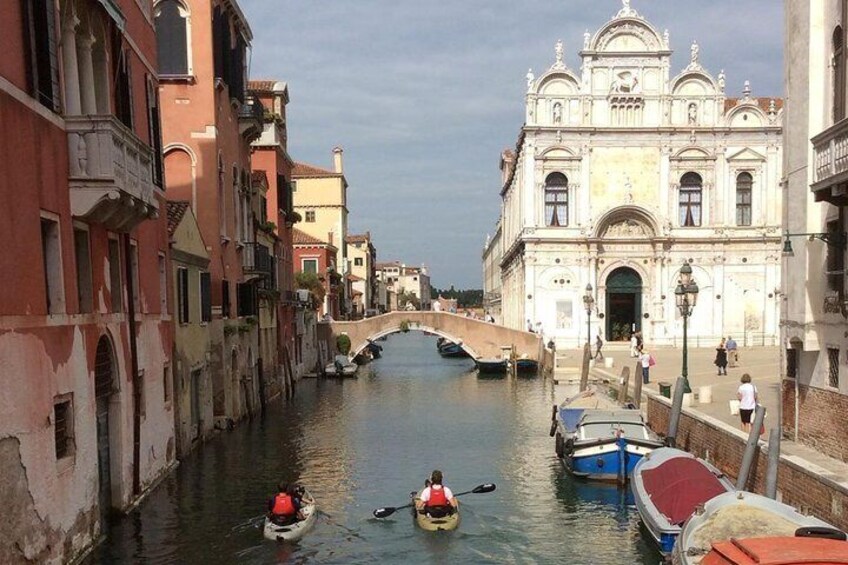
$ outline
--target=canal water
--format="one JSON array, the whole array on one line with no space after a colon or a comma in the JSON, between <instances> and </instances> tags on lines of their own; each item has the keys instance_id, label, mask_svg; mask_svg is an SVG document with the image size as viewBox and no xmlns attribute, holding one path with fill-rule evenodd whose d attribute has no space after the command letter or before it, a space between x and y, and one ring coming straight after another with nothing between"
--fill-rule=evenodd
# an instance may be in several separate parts
<instances>
[{"instance_id":1,"label":"canal water","mask_svg":"<svg viewBox=\"0 0 848 565\"><path fill-rule=\"evenodd\" d=\"M137 509L112 527L109 538L90 557L89 563L555 563L581 565L658 564L661 558L640 532L638 516L630 494L615 487L573 480L557 461L548 432L551 406L561 399L548 378L478 378L470 359L443 359L436 353L435 338L416 332L391 336L384 345L384 357L360 369L358 380L302 380L293 402L272 404L265 416L221 435L192 455ZM488 494L471 494L461 497L462 523L456 532L428 533L414 527L411 513L402 510L381 521L370 516L375 507L406 505L410 491L419 488L433 468L442 469L447 483L455 492L469 490L482 483L495 482L498 490ZM321 513L314 530L296 545L264 541L260 527L266 501L279 480L296 481L308 487L317 500Z\"/></svg>"}]
</instances>

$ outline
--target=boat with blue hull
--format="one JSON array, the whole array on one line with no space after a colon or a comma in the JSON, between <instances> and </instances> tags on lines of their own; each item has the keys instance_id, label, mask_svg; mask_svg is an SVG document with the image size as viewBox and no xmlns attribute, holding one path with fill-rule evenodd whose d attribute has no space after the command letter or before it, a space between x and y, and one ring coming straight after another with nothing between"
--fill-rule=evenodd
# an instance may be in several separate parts
<instances>
[{"instance_id":1,"label":"boat with blue hull","mask_svg":"<svg viewBox=\"0 0 848 565\"><path fill-rule=\"evenodd\" d=\"M477 369L480 374L493 375L504 375L507 373L508 363L506 359L487 359L477 358L475 362Z\"/></svg>"},{"instance_id":2,"label":"boat with blue hull","mask_svg":"<svg viewBox=\"0 0 848 565\"><path fill-rule=\"evenodd\" d=\"M569 407L568 402L556 409L553 433L556 437L556 453L566 467L573 475L590 480L627 482L638 462L648 453L663 446L659 438L647 428L639 411L630 409L602 410Z\"/></svg>"},{"instance_id":3,"label":"boat with blue hull","mask_svg":"<svg viewBox=\"0 0 848 565\"><path fill-rule=\"evenodd\" d=\"M443 357L467 357L467 354L460 344L451 342L446 340L444 343L438 346L438 353Z\"/></svg>"},{"instance_id":4,"label":"boat with blue hull","mask_svg":"<svg viewBox=\"0 0 848 565\"><path fill-rule=\"evenodd\" d=\"M516 367L516 371L521 374L527 374L536 373L538 370L538 361L531 359L522 357L515 360Z\"/></svg>"},{"instance_id":5,"label":"boat with blue hull","mask_svg":"<svg viewBox=\"0 0 848 565\"><path fill-rule=\"evenodd\" d=\"M667 555L671 553L685 521L694 514L697 508L716 496L735 490L733 483L713 465L687 452L673 448L665 447L649 453L638 462L633 472L631 483L635 503L644 524L651 536L659 546L662 553Z\"/></svg>"}]
</instances>

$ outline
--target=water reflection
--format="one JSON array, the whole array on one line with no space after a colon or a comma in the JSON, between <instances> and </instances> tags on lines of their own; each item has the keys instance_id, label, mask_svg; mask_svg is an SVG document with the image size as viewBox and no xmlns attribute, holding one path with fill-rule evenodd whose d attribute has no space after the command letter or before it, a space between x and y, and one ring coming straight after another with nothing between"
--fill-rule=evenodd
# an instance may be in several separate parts
<instances>
[{"instance_id":1,"label":"water reflection","mask_svg":"<svg viewBox=\"0 0 848 565\"><path fill-rule=\"evenodd\" d=\"M292 403L272 406L266 416L219 437L195 453L136 511L116 525L109 540L89 560L93 563L473 563L554 563L606 565L659 562L659 557L637 532L638 517L628 494L616 488L574 481L556 460L548 430L551 406L557 399L552 385L543 378L480 379L469 360L439 358L433 338L414 332L392 336L384 345L384 357L374 362L355 380L302 382ZM456 491L468 490L485 481L499 484L492 493L462 497L462 523L458 531L433 534L414 528L411 512L401 510L387 520L374 520L369 513L378 506L403 506L433 468L443 469L448 484ZM320 504L319 522L312 532L296 546L263 541L259 528L266 498L278 480L298 481L307 485Z\"/></svg>"}]
</instances>

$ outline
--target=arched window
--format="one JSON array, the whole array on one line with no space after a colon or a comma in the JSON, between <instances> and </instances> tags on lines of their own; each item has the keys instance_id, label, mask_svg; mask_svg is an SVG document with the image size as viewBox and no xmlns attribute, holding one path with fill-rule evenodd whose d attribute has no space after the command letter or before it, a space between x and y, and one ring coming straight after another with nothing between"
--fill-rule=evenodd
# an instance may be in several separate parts
<instances>
[{"instance_id":1,"label":"arched window","mask_svg":"<svg viewBox=\"0 0 848 565\"><path fill-rule=\"evenodd\" d=\"M568 226L568 179L564 174L556 172L549 175L546 180L545 189L545 218L547 226L560 227Z\"/></svg>"},{"instance_id":2,"label":"arched window","mask_svg":"<svg viewBox=\"0 0 848 565\"><path fill-rule=\"evenodd\" d=\"M699 227L701 224L702 200L702 180L701 176L693 172L688 172L681 177L679 199L679 222L682 227Z\"/></svg>"},{"instance_id":3,"label":"arched window","mask_svg":"<svg viewBox=\"0 0 848 565\"><path fill-rule=\"evenodd\" d=\"M156 5L155 18L159 67L159 74L164 76L173 75L183 76L189 74L188 17L188 12L183 4L175 0L162 0Z\"/></svg>"},{"instance_id":4,"label":"arched window","mask_svg":"<svg viewBox=\"0 0 848 565\"><path fill-rule=\"evenodd\" d=\"M844 32L842 26L837 26L834 31L832 36L833 58L833 116L834 122L841 120L845 117L846 89L846 69L844 45L845 41Z\"/></svg>"},{"instance_id":5,"label":"arched window","mask_svg":"<svg viewBox=\"0 0 848 565\"><path fill-rule=\"evenodd\" d=\"M753 178L750 173L744 172L738 175L736 181L736 222L738 226L752 226L752 198Z\"/></svg>"}]
</instances>

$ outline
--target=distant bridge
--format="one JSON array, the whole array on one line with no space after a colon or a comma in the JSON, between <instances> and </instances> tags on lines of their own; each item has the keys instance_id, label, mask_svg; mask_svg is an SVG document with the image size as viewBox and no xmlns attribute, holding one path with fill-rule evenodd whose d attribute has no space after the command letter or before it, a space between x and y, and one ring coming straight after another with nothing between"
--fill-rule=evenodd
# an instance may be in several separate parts
<instances>
[{"instance_id":1,"label":"distant bridge","mask_svg":"<svg viewBox=\"0 0 848 565\"><path fill-rule=\"evenodd\" d=\"M343 333L347 334L351 341L351 357L361 353L370 341L400 331L404 323L412 330L426 331L443 337L460 345L472 358L500 358L502 354L502 347L514 346L518 356L524 355L545 365L544 347L538 334L512 329L460 315L444 312L422 311L397 311L357 321L334 321L330 323L334 345L337 336Z\"/></svg>"}]
</instances>

